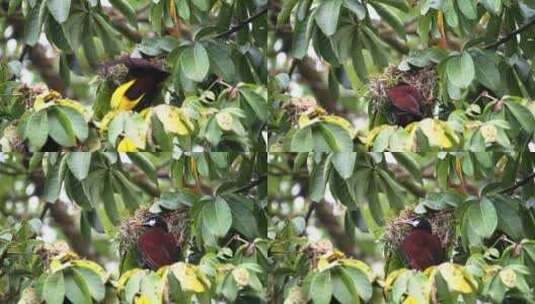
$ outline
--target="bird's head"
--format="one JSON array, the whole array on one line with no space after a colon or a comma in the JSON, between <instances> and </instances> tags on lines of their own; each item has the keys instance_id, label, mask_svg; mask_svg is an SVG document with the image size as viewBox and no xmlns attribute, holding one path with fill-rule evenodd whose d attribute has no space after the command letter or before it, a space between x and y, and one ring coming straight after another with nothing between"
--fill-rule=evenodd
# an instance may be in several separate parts
<instances>
[{"instance_id":1,"label":"bird's head","mask_svg":"<svg viewBox=\"0 0 535 304\"><path fill-rule=\"evenodd\" d=\"M424 218L419 217L417 218L411 219L404 221L403 222L403 223L411 225L413 228L417 229L421 229L427 231L432 232L432 227L430 223Z\"/></svg>"},{"instance_id":2,"label":"bird's head","mask_svg":"<svg viewBox=\"0 0 535 304\"><path fill-rule=\"evenodd\" d=\"M166 222L161 216L157 215L153 215L148 218L142 223L143 226L149 228L160 228L168 232L168 226Z\"/></svg>"}]
</instances>

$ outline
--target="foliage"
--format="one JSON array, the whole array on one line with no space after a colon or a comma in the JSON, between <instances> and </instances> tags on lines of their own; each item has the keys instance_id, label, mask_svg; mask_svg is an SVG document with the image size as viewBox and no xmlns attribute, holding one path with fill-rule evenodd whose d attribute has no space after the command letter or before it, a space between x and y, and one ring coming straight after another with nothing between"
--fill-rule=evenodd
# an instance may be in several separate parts
<instances>
[{"instance_id":1,"label":"foliage","mask_svg":"<svg viewBox=\"0 0 535 304\"><path fill-rule=\"evenodd\" d=\"M269 49L274 50L270 60L276 73L270 80L270 89L276 108L271 128L274 135L270 140L270 151L404 151L505 151L521 147L533 138L535 81L533 70L533 28L535 18L533 1L458 1L452 0L436 1L332 0L297 0L293 1L276 1L277 18L272 20ZM431 95L425 95L431 107L424 117L405 127L398 126L385 91L397 85L409 83L422 91L432 91ZM434 70L436 81L429 82L429 76L408 79L426 70ZM317 102L302 106L301 99L313 95ZM305 84L296 90L298 79L303 80ZM397 68L396 76L389 72Z\"/></svg>"},{"instance_id":2,"label":"foliage","mask_svg":"<svg viewBox=\"0 0 535 304\"><path fill-rule=\"evenodd\" d=\"M9 28L5 38L17 43L13 46L2 43L0 90L2 109L3 151L53 151L64 150L87 151L107 150L128 152L141 151L170 151L176 148L187 151L197 149L214 150L265 151L263 132L269 113L265 83L267 72L264 64L266 33L266 1L136 1L116 0L107 2L80 0L56 1L42 0L34 1L9 1L1 11L2 32ZM114 93L130 88L124 86L120 66L110 71L110 67L126 57L142 57L166 70L166 81L156 88L143 87L145 98L150 99L150 107L142 112L129 109L113 109ZM34 71L49 87L19 82L29 67L24 60L27 55L35 65L37 60L47 49L55 55L52 62L43 65L51 71ZM56 84L50 78L59 77Z\"/></svg>"}]
</instances>

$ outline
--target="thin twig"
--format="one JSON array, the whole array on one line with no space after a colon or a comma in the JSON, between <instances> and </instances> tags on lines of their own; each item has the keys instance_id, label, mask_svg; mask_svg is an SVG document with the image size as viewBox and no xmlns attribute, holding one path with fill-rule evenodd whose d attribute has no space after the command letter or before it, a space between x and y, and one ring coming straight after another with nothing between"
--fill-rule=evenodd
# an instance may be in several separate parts
<instances>
[{"instance_id":1,"label":"thin twig","mask_svg":"<svg viewBox=\"0 0 535 304\"><path fill-rule=\"evenodd\" d=\"M504 189L499 192L500 194L504 194L511 193L516 189L526 184L532 179L535 177L535 172L532 173L525 178L521 180L509 187Z\"/></svg>"},{"instance_id":2,"label":"thin twig","mask_svg":"<svg viewBox=\"0 0 535 304\"><path fill-rule=\"evenodd\" d=\"M513 31L504 37L495 42L489 44L483 47L483 48L487 49L491 49L497 47L502 44L512 39L518 34L522 32L528 28L534 25L535 25L535 17L534 19L520 27L514 31Z\"/></svg>"},{"instance_id":3,"label":"thin twig","mask_svg":"<svg viewBox=\"0 0 535 304\"><path fill-rule=\"evenodd\" d=\"M46 202L41 213L39 218L42 222L47 213L49 211L52 204L50 202Z\"/></svg>"},{"instance_id":4,"label":"thin twig","mask_svg":"<svg viewBox=\"0 0 535 304\"><path fill-rule=\"evenodd\" d=\"M255 180L248 184L238 188L232 192L238 193L243 192L255 187L261 183L266 180L267 176L266 175L262 175L256 180Z\"/></svg>"},{"instance_id":5,"label":"thin twig","mask_svg":"<svg viewBox=\"0 0 535 304\"><path fill-rule=\"evenodd\" d=\"M238 31L245 26L259 17L267 13L268 12L268 8L266 8L246 19L242 21L237 25L233 27L232 27L228 30L223 32L216 35L215 38L221 38L229 36Z\"/></svg>"}]
</instances>

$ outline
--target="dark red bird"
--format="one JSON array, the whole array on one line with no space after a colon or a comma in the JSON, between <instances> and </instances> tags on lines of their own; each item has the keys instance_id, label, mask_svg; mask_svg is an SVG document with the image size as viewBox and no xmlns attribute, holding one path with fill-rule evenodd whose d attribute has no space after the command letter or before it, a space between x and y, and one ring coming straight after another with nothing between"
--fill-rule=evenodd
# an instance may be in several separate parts
<instances>
[{"instance_id":1,"label":"dark red bird","mask_svg":"<svg viewBox=\"0 0 535 304\"><path fill-rule=\"evenodd\" d=\"M179 257L179 247L175 239L172 234L168 232L168 228L167 224L162 217L157 215L151 217L143 223L146 228L137 241L137 246L144 266L152 270L156 270L163 266L172 264L178 261Z\"/></svg>"},{"instance_id":2,"label":"dark red bird","mask_svg":"<svg viewBox=\"0 0 535 304\"><path fill-rule=\"evenodd\" d=\"M427 220L419 218L405 222L413 227L403 240L400 247L401 252L411 269L424 270L430 266L441 264L443 257L443 249L440 239L432 233L432 228L430 224Z\"/></svg>"},{"instance_id":3,"label":"dark red bird","mask_svg":"<svg viewBox=\"0 0 535 304\"><path fill-rule=\"evenodd\" d=\"M421 104L424 99L420 92L412 86L403 84L387 89L387 95L391 102L393 113L396 119L396 123L403 126L415 121L421 120L424 116L421 110Z\"/></svg>"}]
</instances>

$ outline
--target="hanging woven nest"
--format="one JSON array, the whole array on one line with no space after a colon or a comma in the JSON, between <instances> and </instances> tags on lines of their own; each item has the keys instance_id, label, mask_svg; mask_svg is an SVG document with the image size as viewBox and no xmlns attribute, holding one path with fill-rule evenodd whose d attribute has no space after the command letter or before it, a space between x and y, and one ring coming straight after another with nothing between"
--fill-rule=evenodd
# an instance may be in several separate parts
<instances>
[{"instance_id":1,"label":"hanging woven nest","mask_svg":"<svg viewBox=\"0 0 535 304\"><path fill-rule=\"evenodd\" d=\"M400 70L397 66L392 65L387 68L383 74L371 79L369 87L372 102L376 112L381 113L386 113L391 112L392 107L392 103L387 94L388 90L400 85L408 85L415 89L423 98L420 104L420 109L424 117L432 117L434 107L437 100L438 90L438 81L436 72L433 65L422 68L412 68L407 71Z\"/></svg>"},{"instance_id":2,"label":"hanging woven nest","mask_svg":"<svg viewBox=\"0 0 535 304\"><path fill-rule=\"evenodd\" d=\"M121 255L123 255L137 245L137 240L146 229L142 223L155 214L150 212L148 208L139 208L133 216L123 221L120 227L119 238L119 247ZM175 239L181 252L184 252L189 236L189 223L188 208L179 208L179 209L168 211L160 215L168 225L168 229Z\"/></svg>"},{"instance_id":3,"label":"hanging woven nest","mask_svg":"<svg viewBox=\"0 0 535 304\"><path fill-rule=\"evenodd\" d=\"M431 211L423 215L427 221L431 224L433 234L439 238L443 247L447 253L455 244L455 236L454 213L454 209L444 209L446 210L435 211ZM405 223L408 220L423 216L411 210L405 210L397 217L388 223L386 224L383 238L386 250L399 250L402 241L412 228L411 226Z\"/></svg>"}]
</instances>

